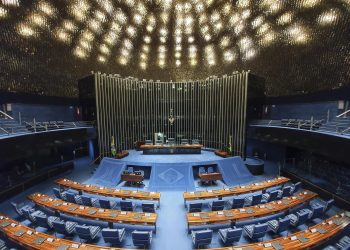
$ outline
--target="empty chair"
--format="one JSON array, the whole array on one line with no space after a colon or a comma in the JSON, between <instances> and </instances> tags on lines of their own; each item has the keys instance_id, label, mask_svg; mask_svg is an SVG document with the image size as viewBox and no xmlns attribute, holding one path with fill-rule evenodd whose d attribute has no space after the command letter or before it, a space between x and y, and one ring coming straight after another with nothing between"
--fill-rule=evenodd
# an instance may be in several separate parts
<instances>
[{"instance_id":1,"label":"empty chair","mask_svg":"<svg viewBox=\"0 0 350 250\"><path fill-rule=\"evenodd\" d=\"M181 143L182 145L186 145L190 143L189 142L188 139L181 139Z\"/></svg>"},{"instance_id":2,"label":"empty chair","mask_svg":"<svg viewBox=\"0 0 350 250\"><path fill-rule=\"evenodd\" d=\"M128 167L127 169L128 173L133 173L134 171L133 167Z\"/></svg>"},{"instance_id":3,"label":"empty chair","mask_svg":"<svg viewBox=\"0 0 350 250\"><path fill-rule=\"evenodd\" d=\"M244 207L245 199L246 198L240 197L237 197L233 198L233 200L228 202L231 208L233 209L238 208L242 208Z\"/></svg>"},{"instance_id":4,"label":"empty chair","mask_svg":"<svg viewBox=\"0 0 350 250\"><path fill-rule=\"evenodd\" d=\"M37 225L44 228L51 229L53 228L53 226L52 222L55 221L60 220L60 218L55 216L48 216L45 214L35 214L34 216L36 220Z\"/></svg>"},{"instance_id":5,"label":"empty chair","mask_svg":"<svg viewBox=\"0 0 350 250\"><path fill-rule=\"evenodd\" d=\"M267 202L269 202L274 201L278 199L279 191L280 190L273 190L273 191L262 194L262 198Z\"/></svg>"},{"instance_id":6,"label":"empty chair","mask_svg":"<svg viewBox=\"0 0 350 250\"><path fill-rule=\"evenodd\" d=\"M246 234L250 239L255 240L259 240L259 239L264 237L267 231L268 227L267 223L262 223L264 224L260 224L254 225L256 224L244 226L244 230Z\"/></svg>"},{"instance_id":7,"label":"empty chair","mask_svg":"<svg viewBox=\"0 0 350 250\"><path fill-rule=\"evenodd\" d=\"M142 203L142 211L144 212L151 213L155 213L156 208L156 204L152 203Z\"/></svg>"},{"instance_id":8,"label":"empty chair","mask_svg":"<svg viewBox=\"0 0 350 250\"><path fill-rule=\"evenodd\" d=\"M199 174L203 174L206 173L205 168L203 167L199 167Z\"/></svg>"},{"instance_id":9,"label":"empty chair","mask_svg":"<svg viewBox=\"0 0 350 250\"><path fill-rule=\"evenodd\" d=\"M235 228L219 229L218 233L222 241L225 245L231 245L232 243L237 242L240 240L243 230L242 228L238 228L234 227Z\"/></svg>"},{"instance_id":10,"label":"empty chair","mask_svg":"<svg viewBox=\"0 0 350 250\"><path fill-rule=\"evenodd\" d=\"M145 248L150 246L152 239L152 231L143 231L135 230L132 232L132 236L133 244L136 246L140 246Z\"/></svg>"},{"instance_id":11,"label":"empty chair","mask_svg":"<svg viewBox=\"0 0 350 250\"><path fill-rule=\"evenodd\" d=\"M80 238L89 241L94 240L98 235L101 230L100 227L96 226L77 225L76 225L75 227L75 231L79 237Z\"/></svg>"},{"instance_id":12,"label":"empty chair","mask_svg":"<svg viewBox=\"0 0 350 250\"><path fill-rule=\"evenodd\" d=\"M33 212L30 210L23 210L23 213L24 217L33 223L36 223L36 215L46 215L43 212L38 210Z\"/></svg>"},{"instance_id":13,"label":"empty chair","mask_svg":"<svg viewBox=\"0 0 350 250\"><path fill-rule=\"evenodd\" d=\"M247 203L247 204L252 206L255 205L260 204L262 199L262 194L254 194L254 195L246 197L245 199L245 203Z\"/></svg>"},{"instance_id":14,"label":"empty chair","mask_svg":"<svg viewBox=\"0 0 350 250\"><path fill-rule=\"evenodd\" d=\"M214 201L210 204L208 205L212 212L213 211L218 211L223 210L225 205L224 201L220 200L218 201Z\"/></svg>"},{"instance_id":15,"label":"empty chair","mask_svg":"<svg viewBox=\"0 0 350 250\"><path fill-rule=\"evenodd\" d=\"M199 144L199 140L197 139L192 139L192 144L194 145L198 145Z\"/></svg>"},{"instance_id":16,"label":"empty chair","mask_svg":"<svg viewBox=\"0 0 350 250\"><path fill-rule=\"evenodd\" d=\"M290 224L295 227L305 224L308 221L309 213L308 211L299 211L295 214L291 214L287 215L290 219Z\"/></svg>"},{"instance_id":17,"label":"empty chair","mask_svg":"<svg viewBox=\"0 0 350 250\"><path fill-rule=\"evenodd\" d=\"M161 140L156 140L155 143L155 145L162 145L163 143L163 141Z\"/></svg>"},{"instance_id":18,"label":"empty chair","mask_svg":"<svg viewBox=\"0 0 350 250\"><path fill-rule=\"evenodd\" d=\"M175 143L175 139L173 138L168 138L168 144L170 145L174 145Z\"/></svg>"},{"instance_id":19,"label":"empty chair","mask_svg":"<svg viewBox=\"0 0 350 250\"><path fill-rule=\"evenodd\" d=\"M24 216L24 212L25 210L29 210L30 212L34 212L35 210L34 208L28 205L20 205L16 203L12 202L11 201L11 206L13 207L15 211L20 217Z\"/></svg>"},{"instance_id":20,"label":"empty chair","mask_svg":"<svg viewBox=\"0 0 350 250\"><path fill-rule=\"evenodd\" d=\"M94 198L84 195L79 196L81 197L82 203L83 205L88 206L99 207L99 200L96 198Z\"/></svg>"},{"instance_id":21,"label":"empty chair","mask_svg":"<svg viewBox=\"0 0 350 250\"><path fill-rule=\"evenodd\" d=\"M283 187L283 189L278 191L280 192L279 193L278 198L280 198L287 197L292 195L292 187L290 186L286 186L288 187Z\"/></svg>"},{"instance_id":22,"label":"empty chair","mask_svg":"<svg viewBox=\"0 0 350 250\"><path fill-rule=\"evenodd\" d=\"M201 212L202 210L202 205L204 204L200 203L189 203L188 211L191 213L196 212Z\"/></svg>"},{"instance_id":23,"label":"empty chair","mask_svg":"<svg viewBox=\"0 0 350 250\"><path fill-rule=\"evenodd\" d=\"M213 233L213 231L209 229L204 230L194 231L192 230L191 234L192 240L194 247L194 248L198 248L201 246L203 246L211 244Z\"/></svg>"},{"instance_id":24,"label":"empty chair","mask_svg":"<svg viewBox=\"0 0 350 250\"><path fill-rule=\"evenodd\" d=\"M289 228L290 224L290 219L287 215L285 218L280 218L277 220L271 220L267 222L268 224L269 229L275 233L280 233L285 231Z\"/></svg>"},{"instance_id":25,"label":"empty chair","mask_svg":"<svg viewBox=\"0 0 350 250\"><path fill-rule=\"evenodd\" d=\"M58 220L52 222L53 227L56 232L65 235L71 235L74 231L75 228L77 224L76 222L66 221L66 222Z\"/></svg>"},{"instance_id":26,"label":"empty chair","mask_svg":"<svg viewBox=\"0 0 350 250\"><path fill-rule=\"evenodd\" d=\"M100 198L98 201L99 201L99 204L101 208L110 209L115 209L116 205L117 205L116 202L112 202L112 201Z\"/></svg>"},{"instance_id":27,"label":"empty chair","mask_svg":"<svg viewBox=\"0 0 350 250\"><path fill-rule=\"evenodd\" d=\"M66 193L66 201L73 203L82 204L83 204L81 199L80 195L77 195L73 193L67 192Z\"/></svg>"},{"instance_id":28,"label":"empty chair","mask_svg":"<svg viewBox=\"0 0 350 250\"><path fill-rule=\"evenodd\" d=\"M315 204L311 207L311 211L310 209L305 209L301 210L304 212L304 211L309 213L308 219L313 219L322 217L324 209L324 206L323 206L319 204Z\"/></svg>"},{"instance_id":29,"label":"empty chair","mask_svg":"<svg viewBox=\"0 0 350 250\"><path fill-rule=\"evenodd\" d=\"M145 145L153 145L153 144L152 140L145 140Z\"/></svg>"},{"instance_id":30,"label":"empty chair","mask_svg":"<svg viewBox=\"0 0 350 250\"><path fill-rule=\"evenodd\" d=\"M116 229L104 228L106 229L102 229L102 235L104 239L105 242L108 243L113 244L111 245L117 244L121 244L122 241L125 235L125 228L120 229Z\"/></svg>"},{"instance_id":31,"label":"empty chair","mask_svg":"<svg viewBox=\"0 0 350 250\"><path fill-rule=\"evenodd\" d=\"M66 200L66 192L62 192L57 188L53 188L54 195L59 199Z\"/></svg>"},{"instance_id":32,"label":"empty chair","mask_svg":"<svg viewBox=\"0 0 350 250\"><path fill-rule=\"evenodd\" d=\"M298 183L293 184L292 189L292 193L294 193L300 190L302 186L302 183L300 182L296 182Z\"/></svg>"},{"instance_id":33,"label":"empty chair","mask_svg":"<svg viewBox=\"0 0 350 250\"><path fill-rule=\"evenodd\" d=\"M334 199L331 199L329 200L323 204L316 202L318 203L311 204L312 207L316 206L316 205L325 207L323 209L323 213L327 212L333 205L334 203Z\"/></svg>"},{"instance_id":34,"label":"empty chair","mask_svg":"<svg viewBox=\"0 0 350 250\"><path fill-rule=\"evenodd\" d=\"M120 209L124 211L134 211L134 210L136 206L137 205L132 203L134 202L130 201L120 201Z\"/></svg>"},{"instance_id":35,"label":"empty chair","mask_svg":"<svg viewBox=\"0 0 350 250\"><path fill-rule=\"evenodd\" d=\"M214 168L212 167L208 167L208 173L214 173Z\"/></svg>"}]
</instances>

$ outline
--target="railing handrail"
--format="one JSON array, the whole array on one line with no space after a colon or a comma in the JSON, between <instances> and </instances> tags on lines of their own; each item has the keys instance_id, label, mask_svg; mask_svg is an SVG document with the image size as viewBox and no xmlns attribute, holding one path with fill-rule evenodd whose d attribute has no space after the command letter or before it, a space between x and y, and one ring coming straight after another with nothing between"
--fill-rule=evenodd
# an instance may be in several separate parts
<instances>
[{"instance_id":1,"label":"railing handrail","mask_svg":"<svg viewBox=\"0 0 350 250\"><path fill-rule=\"evenodd\" d=\"M339 118L345 115L350 112L350 109L337 116L335 117Z\"/></svg>"},{"instance_id":2,"label":"railing handrail","mask_svg":"<svg viewBox=\"0 0 350 250\"><path fill-rule=\"evenodd\" d=\"M1 110L0 109L0 113L12 120L14 120L14 118L9 115Z\"/></svg>"},{"instance_id":3,"label":"railing handrail","mask_svg":"<svg viewBox=\"0 0 350 250\"><path fill-rule=\"evenodd\" d=\"M1 130L8 134L9 136L9 132L3 128L1 126L0 129Z\"/></svg>"},{"instance_id":4,"label":"railing handrail","mask_svg":"<svg viewBox=\"0 0 350 250\"><path fill-rule=\"evenodd\" d=\"M341 135L342 134L345 132L350 130L350 127L346 128L345 130L341 131Z\"/></svg>"}]
</instances>

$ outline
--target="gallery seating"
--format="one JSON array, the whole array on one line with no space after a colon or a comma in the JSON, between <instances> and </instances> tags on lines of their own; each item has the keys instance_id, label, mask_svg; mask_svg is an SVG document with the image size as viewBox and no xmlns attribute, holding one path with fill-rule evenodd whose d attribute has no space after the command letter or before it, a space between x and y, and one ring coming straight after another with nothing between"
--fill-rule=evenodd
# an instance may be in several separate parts
<instances>
[{"instance_id":1,"label":"gallery seating","mask_svg":"<svg viewBox=\"0 0 350 250\"><path fill-rule=\"evenodd\" d=\"M235 242L237 242L240 240L243 230L242 228L237 228L235 227L233 228L219 229L218 233L220 238L224 244L225 245L230 245Z\"/></svg>"},{"instance_id":2,"label":"gallery seating","mask_svg":"<svg viewBox=\"0 0 350 250\"><path fill-rule=\"evenodd\" d=\"M262 223L264 224L258 224L248 225L244 226L244 231L249 238L253 240L258 240L262 238L266 235L268 227L268 224L266 223Z\"/></svg>"},{"instance_id":3,"label":"gallery seating","mask_svg":"<svg viewBox=\"0 0 350 250\"><path fill-rule=\"evenodd\" d=\"M102 237L103 237L105 242L113 245L117 245L121 244L124 238L125 234L125 228L117 229L104 228L103 230L102 228Z\"/></svg>"},{"instance_id":4,"label":"gallery seating","mask_svg":"<svg viewBox=\"0 0 350 250\"><path fill-rule=\"evenodd\" d=\"M212 239L213 235L213 231L209 229L206 230L194 231L191 232L192 241L194 246L194 248L198 248L201 246L203 246L211 244Z\"/></svg>"},{"instance_id":5,"label":"gallery seating","mask_svg":"<svg viewBox=\"0 0 350 250\"><path fill-rule=\"evenodd\" d=\"M83 240L91 241L95 239L98 235L101 230L100 227L96 226L77 225L76 225L75 227L75 231L77 235L78 235L80 239L85 239Z\"/></svg>"},{"instance_id":6,"label":"gallery seating","mask_svg":"<svg viewBox=\"0 0 350 250\"><path fill-rule=\"evenodd\" d=\"M288 230L288 229L290 225L290 219L287 215L286 217L268 221L267 223L270 230L277 234L278 233L284 232L284 231Z\"/></svg>"},{"instance_id":7,"label":"gallery seating","mask_svg":"<svg viewBox=\"0 0 350 250\"><path fill-rule=\"evenodd\" d=\"M140 246L144 248L148 248L150 245L152 241L152 231L143 231L135 230L132 232L132 236L133 244L136 246Z\"/></svg>"},{"instance_id":8,"label":"gallery seating","mask_svg":"<svg viewBox=\"0 0 350 250\"><path fill-rule=\"evenodd\" d=\"M69 221L55 220L57 221L53 221L52 224L55 231L56 232L65 235L70 235L74 233L75 228L77 224L76 222Z\"/></svg>"}]
</instances>

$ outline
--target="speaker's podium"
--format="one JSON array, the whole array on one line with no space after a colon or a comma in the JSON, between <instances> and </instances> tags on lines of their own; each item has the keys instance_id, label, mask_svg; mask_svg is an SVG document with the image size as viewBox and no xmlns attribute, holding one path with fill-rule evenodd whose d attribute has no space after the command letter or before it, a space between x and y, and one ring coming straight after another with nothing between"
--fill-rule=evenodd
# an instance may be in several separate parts
<instances>
[{"instance_id":1,"label":"speaker's podium","mask_svg":"<svg viewBox=\"0 0 350 250\"><path fill-rule=\"evenodd\" d=\"M170 138L169 138L167 144L163 144L162 141L156 141L155 145L148 143L144 145L141 145L140 148L143 152L143 154L147 155L158 154L201 154L201 150L203 146L204 145L198 144L188 144L188 140L181 141L181 144L176 144L174 139Z\"/></svg>"}]
</instances>

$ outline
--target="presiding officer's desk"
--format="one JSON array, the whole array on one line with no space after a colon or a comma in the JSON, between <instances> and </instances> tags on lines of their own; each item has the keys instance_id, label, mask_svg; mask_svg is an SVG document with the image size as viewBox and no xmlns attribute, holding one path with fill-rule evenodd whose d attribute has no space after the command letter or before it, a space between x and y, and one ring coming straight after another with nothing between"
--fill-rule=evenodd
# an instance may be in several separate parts
<instances>
[{"instance_id":1,"label":"presiding officer's desk","mask_svg":"<svg viewBox=\"0 0 350 250\"><path fill-rule=\"evenodd\" d=\"M210 224L220 224L231 223L265 216L274 214L285 211L291 208L295 207L313 199L317 194L307 190L303 191L290 197L286 197L280 200L258 205L236 209L225 210L221 211L206 212L202 212L188 213L187 215L188 229L190 229L190 226L194 226Z\"/></svg>"},{"instance_id":2,"label":"presiding officer's desk","mask_svg":"<svg viewBox=\"0 0 350 250\"><path fill-rule=\"evenodd\" d=\"M138 225L152 225L156 228L157 213L152 213L136 212L115 210L111 209L104 209L93 207L85 206L73 203L68 202L45 195L38 193L34 193L36 194L29 195L28 199L40 206L45 207L59 213L64 213L66 214L94 220L104 221L109 223L109 227L113 228L113 223L129 224Z\"/></svg>"},{"instance_id":3,"label":"presiding officer's desk","mask_svg":"<svg viewBox=\"0 0 350 250\"><path fill-rule=\"evenodd\" d=\"M61 187L73 189L79 191L80 195L83 192L102 196L119 198L126 199L150 200L158 201L159 204L161 195L160 192L151 192L131 190L126 190L111 188L103 187L94 185L86 184L79 183L74 181L63 178L55 180L55 183Z\"/></svg>"},{"instance_id":4,"label":"presiding officer's desk","mask_svg":"<svg viewBox=\"0 0 350 250\"><path fill-rule=\"evenodd\" d=\"M40 232L35 231L33 228L28 227L21 224L17 221L10 218L0 213L0 230L7 238L16 243L22 246L23 248L28 249L43 250L41 249L50 250L65 249L70 250L74 249L95 250L100 250L104 249L113 250L127 250L124 248L118 248L103 246L93 245L69 240L55 237L54 235L50 235Z\"/></svg>"},{"instance_id":5,"label":"presiding officer's desk","mask_svg":"<svg viewBox=\"0 0 350 250\"><path fill-rule=\"evenodd\" d=\"M169 145L166 144L162 145L141 145L140 148L143 152L143 154L193 154L201 154L201 150L203 146L203 145L198 144L194 144L190 145L189 144L183 145Z\"/></svg>"},{"instance_id":6,"label":"presiding officer's desk","mask_svg":"<svg viewBox=\"0 0 350 250\"><path fill-rule=\"evenodd\" d=\"M280 177L273 179L251 184L237 186L229 188L214 190L201 191L191 192L184 192L183 196L185 201L204 199L221 198L223 197L239 195L251 192L268 189L269 188L287 183L287 182L291 180L285 177Z\"/></svg>"},{"instance_id":7,"label":"presiding officer's desk","mask_svg":"<svg viewBox=\"0 0 350 250\"><path fill-rule=\"evenodd\" d=\"M350 223L350 212L344 212L331 217L324 221L320 223L310 227L305 230L302 230L287 236L281 237L266 241L243 245L231 246L219 248L211 249L208 250L274 250L278 249L293 250L301 250L310 248L315 247L342 232Z\"/></svg>"}]
</instances>

